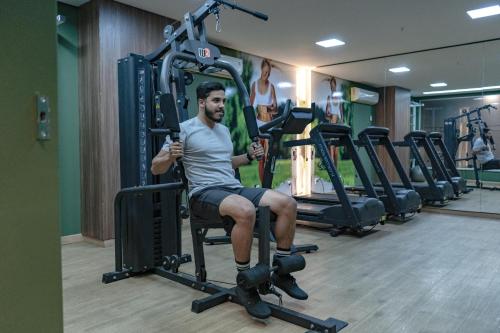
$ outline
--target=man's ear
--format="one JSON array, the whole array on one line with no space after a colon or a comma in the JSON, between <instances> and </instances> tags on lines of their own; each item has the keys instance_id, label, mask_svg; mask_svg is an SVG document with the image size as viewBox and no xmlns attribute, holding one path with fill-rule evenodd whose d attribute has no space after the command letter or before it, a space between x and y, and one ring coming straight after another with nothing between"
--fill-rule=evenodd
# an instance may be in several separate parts
<instances>
[{"instance_id":1,"label":"man's ear","mask_svg":"<svg viewBox=\"0 0 500 333\"><path fill-rule=\"evenodd\" d=\"M198 101L199 106L205 107L206 99L202 98L201 97Z\"/></svg>"}]
</instances>

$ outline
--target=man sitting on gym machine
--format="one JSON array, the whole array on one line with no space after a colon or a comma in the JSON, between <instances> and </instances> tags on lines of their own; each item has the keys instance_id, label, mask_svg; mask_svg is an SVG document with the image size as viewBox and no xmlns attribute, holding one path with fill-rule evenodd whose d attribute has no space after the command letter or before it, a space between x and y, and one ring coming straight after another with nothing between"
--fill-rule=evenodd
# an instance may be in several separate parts
<instances>
[{"instance_id":1,"label":"man sitting on gym machine","mask_svg":"<svg viewBox=\"0 0 500 333\"><path fill-rule=\"evenodd\" d=\"M293 198L272 190L261 188L245 188L235 177L235 169L243 165L251 163L254 159L263 155L264 151L260 143L251 143L246 154L233 157L233 146L228 128L221 124L224 115L225 89L223 85L217 82L204 82L197 87L198 115L180 124L179 141L172 141L168 135L162 150L153 158L151 170L154 175L165 173L177 159L182 158L189 189L190 209L193 214L207 218L230 217L235 222L231 234L231 238L237 271L241 272L250 268L251 247L257 206L268 206L277 216L274 230L277 242L275 257L290 256L295 230L297 204ZM248 312L253 316L259 318L268 318L271 314L271 310L260 298L257 288L245 289L237 285L236 293ZM297 284L291 274L279 275L274 272L271 276L272 283L293 298L304 300L309 296Z\"/></svg>"},{"instance_id":2,"label":"man sitting on gym machine","mask_svg":"<svg viewBox=\"0 0 500 333\"><path fill-rule=\"evenodd\" d=\"M491 149L490 142L492 142L492 135L489 128L484 128L483 132L485 137L480 136L474 140L473 151L481 165L481 169L485 170L500 169L500 160L495 158L493 154Z\"/></svg>"}]
</instances>

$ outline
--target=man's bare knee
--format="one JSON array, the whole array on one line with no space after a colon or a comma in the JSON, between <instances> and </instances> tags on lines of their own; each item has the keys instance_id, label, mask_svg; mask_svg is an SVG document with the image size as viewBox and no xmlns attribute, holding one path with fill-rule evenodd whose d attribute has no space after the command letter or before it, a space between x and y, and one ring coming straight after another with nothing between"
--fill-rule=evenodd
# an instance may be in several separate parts
<instances>
[{"instance_id":1,"label":"man's bare knee","mask_svg":"<svg viewBox=\"0 0 500 333\"><path fill-rule=\"evenodd\" d=\"M232 195L224 199L220 207L220 211L221 215L226 216L230 216L234 220L237 225L245 228L252 229L255 222L255 208L251 202L247 199L238 195Z\"/></svg>"},{"instance_id":2,"label":"man's bare knee","mask_svg":"<svg viewBox=\"0 0 500 333\"><path fill-rule=\"evenodd\" d=\"M296 216L297 206L297 202L293 198L286 196L282 196L284 197L280 197L278 208L276 212L279 215L281 215Z\"/></svg>"},{"instance_id":3,"label":"man's bare knee","mask_svg":"<svg viewBox=\"0 0 500 333\"><path fill-rule=\"evenodd\" d=\"M255 208L253 205L245 205L243 206L238 208L237 212L233 218L237 224L241 225L241 226L252 230L255 222L256 213Z\"/></svg>"}]
</instances>

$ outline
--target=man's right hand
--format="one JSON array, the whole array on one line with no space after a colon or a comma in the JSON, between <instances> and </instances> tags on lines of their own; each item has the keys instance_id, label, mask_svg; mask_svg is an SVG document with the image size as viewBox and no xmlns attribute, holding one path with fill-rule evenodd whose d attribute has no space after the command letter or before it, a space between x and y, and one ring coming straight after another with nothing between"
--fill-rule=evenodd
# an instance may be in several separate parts
<instances>
[{"instance_id":1,"label":"man's right hand","mask_svg":"<svg viewBox=\"0 0 500 333\"><path fill-rule=\"evenodd\" d=\"M182 158L183 156L183 143L180 141L176 141L170 144L170 157L174 159Z\"/></svg>"}]
</instances>

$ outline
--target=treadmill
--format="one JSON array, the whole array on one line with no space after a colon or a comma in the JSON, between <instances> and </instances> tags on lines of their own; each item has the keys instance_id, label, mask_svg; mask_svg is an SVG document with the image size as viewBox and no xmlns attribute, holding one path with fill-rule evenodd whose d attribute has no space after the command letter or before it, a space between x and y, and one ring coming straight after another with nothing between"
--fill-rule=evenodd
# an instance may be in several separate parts
<instances>
[{"instance_id":1,"label":"treadmill","mask_svg":"<svg viewBox=\"0 0 500 333\"><path fill-rule=\"evenodd\" d=\"M365 227L374 226L385 219L385 210L382 202L376 198L360 197L350 198L346 192L335 167L329 155L323 135L329 135L345 140L350 138L351 129L347 126L340 125L320 124L311 130L311 139L294 140L283 143L287 147L315 144L316 147L332 181L336 194L318 193L301 196L294 196L297 202L297 219L331 225L330 233L333 237L345 230L351 230L359 235L363 233ZM263 125L259 129L263 137L269 139L269 146L264 173L263 187L270 188L274 174L276 160L279 153L280 142L284 134L301 134L314 119L314 103L312 108L285 108L283 115ZM364 174L359 175L369 181L367 176L363 169ZM359 157L353 148L354 153L359 161ZM375 191L372 186L371 190L376 197Z\"/></svg>"},{"instance_id":2,"label":"treadmill","mask_svg":"<svg viewBox=\"0 0 500 333\"><path fill-rule=\"evenodd\" d=\"M448 181L452 183L454 187L455 193L467 193L473 190L471 188L467 187L466 180L460 176L460 175L454 161L444 143L442 139L442 134L438 132L432 132L428 134L428 138L438 157L443 169L447 175ZM439 149L439 152L436 150Z\"/></svg>"},{"instance_id":3,"label":"treadmill","mask_svg":"<svg viewBox=\"0 0 500 333\"><path fill-rule=\"evenodd\" d=\"M394 147L389 138L389 128L370 126L361 131L358 135L358 139L355 143L360 147L364 147L378 177L382 185L374 187L380 199L384 204L386 211L389 215L389 218L395 219L401 221L406 221L417 212L419 212L422 206L420 196L415 190L404 170L403 166L397 155ZM393 187L388 178L378 157L375 146L384 146L402 182L402 187ZM363 188L355 187L354 191L362 191Z\"/></svg>"},{"instance_id":4,"label":"treadmill","mask_svg":"<svg viewBox=\"0 0 500 333\"><path fill-rule=\"evenodd\" d=\"M421 197L424 203L436 206L443 206L447 204L449 200L454 198L454 193L453 186L448 181L443 179L445 176L439 177L439 173L443 174L442 171L437 163L436 159L432 158L433 153L429 144L425 139L427 135L426 131L417 130L409 133L404 137L404 141L398 142L393 142L394 146L409 147L411 154L420 168L427 182L413 182L412 184ZM433 169L437 172L438 178L434 179L426 165L419 150L419 144L423 147L431 162ZM394 186L402 187L401 183Z\"/></svg>"},{"instance_id":5,"label":"treadmill","mask_svg":"<svg viewBox=\"0 0 500 333\"><path fill-rule=\"evenodd\" d=\"M418 147L423 147L427 154L432 166L433 173L438 180L446 181L450 183L453 189L454 195L451 199L457 199L461 196L462 192L460 188L459 180L464 180L460 177L459 179L452 179L446 170L446 168L443 162L439 156L432 142L429 138L429 135L425 132L425 136L421 137L415 137L414 139Z\"/></svg>"}]
</instances>

